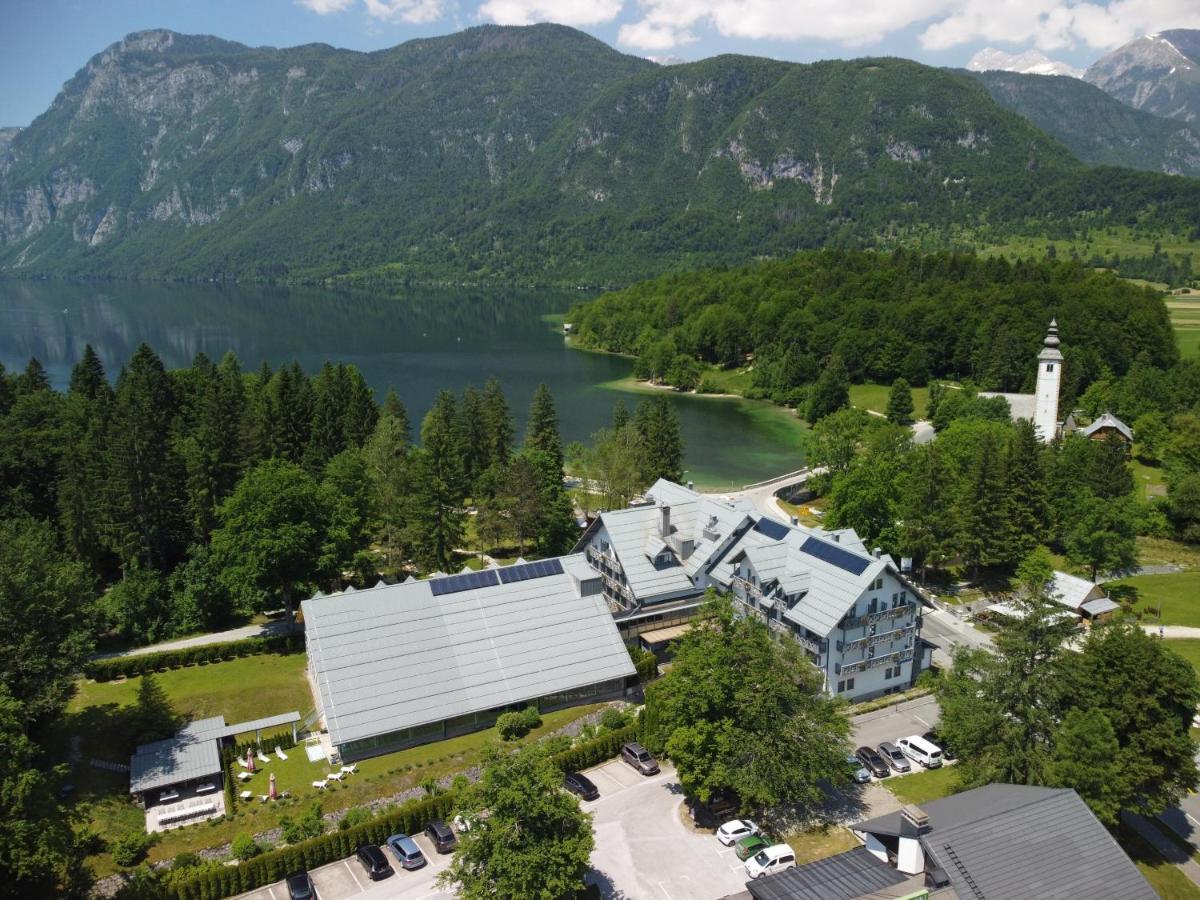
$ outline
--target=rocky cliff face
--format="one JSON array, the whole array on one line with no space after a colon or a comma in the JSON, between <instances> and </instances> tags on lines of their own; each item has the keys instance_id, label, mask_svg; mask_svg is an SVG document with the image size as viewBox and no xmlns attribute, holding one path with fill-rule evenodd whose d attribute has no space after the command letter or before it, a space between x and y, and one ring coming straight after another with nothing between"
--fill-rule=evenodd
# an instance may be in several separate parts
<instances>
[{"instance_id":1,"label":"rocky cliff face","mask_svg":"<svg viewBox=\"0 0 1200 900\"><path fill-rule=\"evenodd\" d=\"M1123 46L1095 63L1086 70L1083 78L1130 106L1163 117L1177 119L1200 126L1200 30L1177 29L1145 36Z\"/></svg>"},{"instance_id":2,"label":"rocky cliff face","mask_svg":"<svg viewBox=\"0 0 1200 900\"><path fill-rule=\"evenodd\" d=\"M895 59L868 59L801 65L732 55L668 68L622 54L575 30L542 24L526 28L483 27L365 55L318 45L279 50L163 31L137 33L95 55L36 122L0 145L0 272L97 276L321 278L383 266L406 277L575 279L586 273L622 280L675 264L730 261L838 240L861 245L904 231L986 226L1116 207L1104 191L1059 188L1084 169L1060 143L994 102L980 86L958 74Z\"/></svg>"}]
</instances>

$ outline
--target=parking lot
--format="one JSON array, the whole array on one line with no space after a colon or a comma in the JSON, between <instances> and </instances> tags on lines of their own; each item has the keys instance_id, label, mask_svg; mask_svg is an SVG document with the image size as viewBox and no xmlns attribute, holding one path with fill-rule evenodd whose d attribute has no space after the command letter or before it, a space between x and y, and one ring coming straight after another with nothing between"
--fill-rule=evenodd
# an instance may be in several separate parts
<instances>
[{"instance_id":1,"label":"parking lot","mask_svg":"<svg viewBox=\"0 0 1200 900\"><path fill-rule=\"evenodd\" d=\"M684 798L673 769L664 763L661 774L644 778L618 759L586 771L601 793L598 800L581 804L593 814L596 846L592 856L593 871L587 879L597 885L604 897L643 900L712 900L745 892L745 870L731 848L722 847L711 833L694 831L685 824Z\"/></svg>"},{"instance_id":2,"label":"parking lot","mask_svg":"<svg viewBox=\"0 0 1200 900\"><path fill-rule=\"evenodd\" d=\"M377 882L371 882L355 858L346 859L315 869L310 872L319 900L344 900L351 897L360 900L381 900L385 898L404 900L448 900L454 896L438 889L435 883L436 875L449 865L452 856L437 854L423 834L414 837L429 863L416 871L401 871L389 849L384 851L396 874ZM244 900L287 900L288 892L285 883L279 882L239 896Z\"/></svg>"},{"instance_id":3,"label":"parking lot","mask_svg":"<svg viewBox=\"0 0 1200 900\"><path fill-rule=\"evenodd\" d=\"M873 748L883 741L894 742L900 738L915 734L920 736L938 724L940 712L936 699L930 695L883 709L853 717L851 721L855 747L866 745Z\"/></svg>"}]
</instances>

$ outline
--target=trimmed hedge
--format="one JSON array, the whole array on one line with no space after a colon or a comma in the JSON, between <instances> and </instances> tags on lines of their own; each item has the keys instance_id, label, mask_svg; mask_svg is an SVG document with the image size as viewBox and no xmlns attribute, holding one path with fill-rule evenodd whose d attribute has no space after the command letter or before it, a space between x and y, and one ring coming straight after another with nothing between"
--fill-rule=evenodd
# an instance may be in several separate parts
<instances>
[{"instance_id":1,"label":"trimmed hedge","mask_svg":"<svg viewBox=\"0 0 1200 900\"><path fill-rule=\"evenodd\" d=\"M623 728L608 733L551 757L552 762L564 771L577 771L595 765L616 755L624 743L638 739L638 724L631 724Z\"/></svg>"},{"instance_id":2,"label":"trimmed hedge","mask_svg":"<svg viewBox=\"0 0 1200 900\"><path fill-rule=\"evenodd\" d=\"M109 681L121 677L135 677L151 672L157 672L190 665L203 664L268 653L290 653L304 651L303 633L293 633L196 646L156 653L92 660L84 666L84 675L99 682Z\"/></svg>"},{"instance_id":3,"label":"trimmed hedge","mask_svg":"<svg viewBox=\"0 0 1200 900\"><path fill-rule=\"evenodd\" d=\"M400 832L411 834L420 832L431 818L447 818L454 807L456 796L453 791L434 797L421 798L360 825L340 830L262 854L238 865L209 869L175 882L169 895L179 900L216 900L273 883L300 869L312 869L352 855L358 847L367 844L382 845L388 836Z\"/></svg>"}]
</instances>

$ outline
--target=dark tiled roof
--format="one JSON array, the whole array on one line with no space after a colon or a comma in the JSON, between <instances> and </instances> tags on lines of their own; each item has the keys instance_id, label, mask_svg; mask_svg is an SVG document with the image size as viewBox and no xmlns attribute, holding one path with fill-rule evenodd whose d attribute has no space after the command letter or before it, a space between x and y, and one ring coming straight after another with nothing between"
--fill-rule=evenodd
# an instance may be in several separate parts
<instances>
[{"instance_id":1,"label":"dark tiled roof","mask_svg":"<svg viewBox=\"0 0 1200 900\"><path fill-rule=\"evenodd\" d=\"M849 900L905 882L908 877L877 858L864 848L860 847L840 854L749 882L747 886L754 900Z\"/></svg>"},{"instance_id":2,"label":"dark tiled roof","mask_svg":"<svg viewBox=\"0 0 1200 900\"><path fill-rule=\"evenodd\" d=\"M929 818L929 830L920 838L927 855L927 865L943 869L961 900L1026 900L1031 897L1064 900L1085 897L1091 900L1153 900L1156 895L1124 852L1073 790L994 784L926 804L922 808ZM855 830L883 834L899 833L900 814L892 814L855 826Z\"/></svg>"}]
</instances>

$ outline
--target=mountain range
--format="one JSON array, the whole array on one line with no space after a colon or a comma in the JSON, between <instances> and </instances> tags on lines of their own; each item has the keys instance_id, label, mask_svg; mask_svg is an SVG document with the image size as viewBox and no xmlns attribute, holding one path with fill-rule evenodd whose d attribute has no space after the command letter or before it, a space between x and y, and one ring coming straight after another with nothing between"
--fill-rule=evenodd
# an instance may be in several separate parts
<instances>
[{"instance_id":1,"label":"mountain range","mask_svg":"<svg viewBox=\"0 0 1200 900\"><path fill-rule=\"evenodd\" d=\"M1131 42L1104 57L1089 67L1084 74L1084 79L1134 108L1200 126L1200 30L1176 29L1145 36Z\"/></svg>"},{"instance_id":2,"label":"mountain range","mask_svg":"<svg viewBox=\"0 0 1200 900\"><path fill-rule=\"evenodd\" d=\"M133 34L93 57L28 129L0 132L0 274L170 278L504 280L619 283L667 269L741 260L827 244L945 246L959 235L995 237L1136 222L1188 231L1199 224L1200 181L1084 165L1100 161L1182 173L1196 170L1189 137L1146 113L1120 117L1094 150L1056 115L1034 117L1041 84L1079 81L1035 76L1037 89L984 74L971 76L894 58L796 64L735 55L667 67L620 53L587 35L559 25L485 26L367 54L314 45L279 50L159 30ZM1116 102L1086 85L1088 102Z\"/></svg>"}]
</instances>

